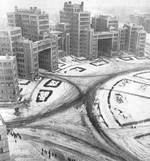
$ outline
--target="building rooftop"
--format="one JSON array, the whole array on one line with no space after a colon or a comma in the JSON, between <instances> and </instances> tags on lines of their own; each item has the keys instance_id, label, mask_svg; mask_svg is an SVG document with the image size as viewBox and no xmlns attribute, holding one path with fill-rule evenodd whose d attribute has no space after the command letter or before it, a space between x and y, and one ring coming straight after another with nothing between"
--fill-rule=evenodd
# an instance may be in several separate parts
<instances>
[{"instance_id":1,"label":"building rooftop","mask_svg":"<svg viewBox=\"0 0 150 161\"><path fill-rule=\"evenodd\" d=\"M147 32L143 29L142 29L137 32L139 33L145 33Z\"/></svg>"},{"instance_id":2,"label":"building rooftop","mask_svg":"<svg viewBox=\"0 0 150 161\"><path fill-rule=\"evenodd\" d=\"M126 23L128 24L124 24L124 26L127 26L139 28L143 28L143 26L135 24L136 23Z\"/></svg>"},{"instance_id":3,"label":"building rooftop","mask_svg":"<svg viewBox=\"0 0 150 161\"><path fill-rule=\"evenodd\" d=\"M21 13L32 14L40 15L47 14L43 11L42 13L41 9L40 9L36 7L31 7L28 9L20 9L16 6L15 8L15 12Z\"/></svg>"},{"instance_id":4,"label":"building rooftop","mask_svg":"<svg viewBox=\"0 0 150 161\"><path fill-rule=\"evenodd\" d=\"M112 14L106 15L108 14L98 14L93 17L98 18L108 18L116 20L118 20L119 17Z\"/></svg>"},{"instance_id":5,"label":"building rooftop","mask_svg":"<svg viewBox=\"0 0 150 161\"><path fill-rule=\"evenodd\" d=\"M0 62L4 61L13 60L15 59L15 56L11 56L5 55L7 56L0 56Z\"/></svg>"},{"instance_id":6,"label":"building rooftop","mask_svg":"<svg viewBox=\"0 0 150 161\"><path fill-rule=\"evenodd\" d=\"M21 42L26 43L32 42L32 41L23 37L21 37L21 38L17 40L17 42Z\"/></svg>"},{"instance_id":7,"label":"building rooftop","mask_svg":"<svg viewBox=\"0 0 150 161\"><path fill-rule=\"evenodd\" d=\"M101 32L94 32L94 34L101 35L105 35L112 34L112 32L108 31L105 31Z\"/></svg>"},{"instance_id":8,"label":"building rooftop","mask_svg":"<svg viewBox=\"0 0 150 161\"><path fill-rule=\"evenodd\" d=\"M68 23L64 22L66 23L62 22L57 24L60 25L70 25L70 23Z\"/></svg>"},{"instance_id":9,"label":"building rooftop","mask_svg":"<svg viewBox=\"0 0 150 161\"><path fill-rule=\"evenodd\" d=\"M8 26L4 28L4 27L1 28L0 26L0 31L10 31L17 30L21 30L21 28L20 27L16 27Z\"/></svg>"},{"instance_id":10,"label":"building rooftop","mask_svg":"<svg viewBox=\"0 0 150 161\"><path fill-rule=\"evenodd\" d=\"M60 31L54 30L49 32L52 34L62 34L62 32Z\"/></svg>"}]
</instances>

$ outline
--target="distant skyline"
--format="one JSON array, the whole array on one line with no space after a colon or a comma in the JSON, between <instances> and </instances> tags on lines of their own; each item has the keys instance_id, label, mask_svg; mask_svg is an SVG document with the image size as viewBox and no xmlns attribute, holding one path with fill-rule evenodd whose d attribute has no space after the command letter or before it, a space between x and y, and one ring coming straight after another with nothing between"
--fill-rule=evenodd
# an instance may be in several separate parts
<instances>
[{"instance_id":1,"label":"distant skyline","mask_svg":"<svg viewBox=\"0 0 150 161\"><path fill-rule=\"evenodd\" d=\"M16 5L20 8L28 8L31 6L36 6L41 8L41 9L46 11L46 12L54 14L59 12L59 10L63 8L63 3L67 0L1 0L0 10L0 14L1 16L6 14L7 12L12 11L14 10L14 6ZM103 8L115 8L116 6L125 7L134 6L138 8L139 7L149 7L150 5L150 0L83 0L85 8L85 10L89 10L91 12L95 10L96 11ZM72 0L73 3L77 3L83 1L81 0Z\"/></svg>"}]
</instances>

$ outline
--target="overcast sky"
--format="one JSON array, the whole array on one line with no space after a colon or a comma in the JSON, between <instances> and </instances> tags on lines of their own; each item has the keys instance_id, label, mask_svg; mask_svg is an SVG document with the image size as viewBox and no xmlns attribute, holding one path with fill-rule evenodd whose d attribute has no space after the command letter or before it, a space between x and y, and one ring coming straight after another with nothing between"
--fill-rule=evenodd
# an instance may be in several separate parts
<instances>
[{"instance_id":1,"label":"overcast sky","mask_svg":"<svg viewBox=\"0 0 150 161\"><path fill-rule=\"evenodd\" d=\"M0 0L0 15L5 15L8 11L12 11L14 10L14 6L16 5L21 8L27 8L31 6L35 6L40 7L40 8L46 10L44 11L48 11L48 13L52 13L56 12L57 13L62 7L63 9L63 4L65 0ZM84 2L86 10L92 11L92 10L104 7L112 7L112 8L116 6L126 6L124 7L133 6L150 6L150 0L83 0ZM81 2L82 0L72 0L72 2Z\"/></svg>"}]
</instances>

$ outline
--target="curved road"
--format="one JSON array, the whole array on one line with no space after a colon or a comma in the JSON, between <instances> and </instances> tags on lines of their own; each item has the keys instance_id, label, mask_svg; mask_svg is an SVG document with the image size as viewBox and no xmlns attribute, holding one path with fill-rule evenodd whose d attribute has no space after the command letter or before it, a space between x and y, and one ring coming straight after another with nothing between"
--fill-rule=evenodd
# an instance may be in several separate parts
<instances>
[{"instance_id":1,"label":"curved road","mask_svg":"<svg viewBox=\"0 0 150 161\"><path fill-rule=\"evenodd\" d=\"M80 93L78 98L75 100L71 102L66 103L56 109L55 109L52 111L50 111L41 115L39 114L35 116L30 117L26 118L28 119L16 120L12 122L6 122L7 128L18 128L24 126L28 124L36 121L42 118L48 117L57 113L61 112L70 107L77 104L78 102L82 102L87 103L87 106L91 108L91 106L89 103L90 99L91 99L90 95L92 94L94 94L90 91L94 88L100 83L103 83L108 80L117 75L127 73L125 72L129 72L129 71L126 71L122 72L116 72L112 74L107 74L101 78L99 78L99 82L94 83L94 85L88 88L88 90L85 94L81 91L80 87L71 81L66 78L67 77L63 75L63 77L62 79L62 75L57 75L50 73L49 74L47 73L41 75L45 77L55 76L68 82L77 88L79 92ZM121 147L110 139L107 135L103 129L101 129L97 128L97 124L92 117L90 112L87 107L88 116L93 124L93 125L97 130L102 138L112 147L115 149L118 154L118 158L119 156L121 160L132 161L139 161L139 159L134 156L130 153L121 148ZM143 67L140 68L138 68L130 70L131 73L131 71L135 71L143 69ZM77 77L76 75L76 77L81 79L84 78L88 78L88 77L88 76L81 76ZM89 76L90 77L94 77L94 76ZM102 76L100 74L99 77ZM97 76L95 76L96 77L98 77L98 74ZM72 77L71 75L70 77ZM145 70L145 67L144 68Z\"/></svg>"}]
</instances>

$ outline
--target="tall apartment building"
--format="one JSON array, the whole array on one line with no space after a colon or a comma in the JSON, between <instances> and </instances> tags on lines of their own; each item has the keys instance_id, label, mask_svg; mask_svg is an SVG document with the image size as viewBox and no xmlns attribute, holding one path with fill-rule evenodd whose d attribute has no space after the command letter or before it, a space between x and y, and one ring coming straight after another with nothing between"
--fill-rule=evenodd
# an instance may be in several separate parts
<instances>
[{"instance_id":1,"label":"tall apartment building","mask_svg":"<svg viewBox=\"0 0 150 161\"><path fill-rule=\"evenodd\" d=\"M72 4L70 0L69 2L65 2L64 5L64 7L62 11L60 11L60 23L67 23L72 24L72 21L73 13L78 12L83 12L84 4L82 1L81 4Z\"/></svg>"},{"instance_id":2,"label":"tall apartment building","mask_svg":"<svg viewBox=\"0 0 150 161\"><path fill-rule=\"evenodd\" d=\"M39 74L39 70L38 53L38 47L37 43L33 43L33 42L27 39L23 38L20 39L14 43L14 53L16 56L17 60L18 74L19 78L27 79L32 80L38 78Z\"/></svg>"},{"instance_id":3,"label":"tall apartment building","mask_svg":"<svg viewBox=\"0 0 150 161\"><path fill-rule=\"evenodd\" d=\"M8 56L9 55L5 56L0 56L0 101L3 102L13 102L17 101L17 100L19 96L19 90L17 78L17 68L16 57L12 56Z\"/></svg>"},{"instance_id":4,"label":"tall apartment building","mask_svg":"<svg viewBox=\"0 0 150 161\"><path fill-rule=\"evenodd\" d=\"M42 39L45 32L49 32L49 15L46 13L41 11L41 9L39 9L36 7L30 7L30 9L18 9L19 8L15 7L15 12L9 13L7 14L8 24L10 26L16 26L21 27L22 31L22 36L33 41L36 41Z\"/></svg>"},{"instance_id":5,"label":"tall apartment building","mask_svg":"<svg viewBox=\"0 0 150 161\"><path fill-rule=\"evenodd\" d=\"M15 42L22 37L21 28L19 27L6 27L8 28L4 28L0 29L0 55L7 55L5 54L13 55L13 43Z\"/></svg>"},{"instance_id":6,"label":"tall apartment building","mask_svg":"<svg viewBox=\"0 0 150 161\"><path fill-rule=\"evenodd\" d=\"M125 24L123 28L120 31L120 43L121 41L120 45L120 49L123 50L130 52L131 54L135 54L137 56L144 56L145 45L146 39L146 32L145 32L143 27L138 25L132 24Z\"/></svg>"},{"instance_id":7,"label":"tall apartment building","mask_svg":"<svg viewBox=\"0 0 150 161\"><path fill-rule=\"evenodd\" d=\"M105 15L100 15L97 17L93 17L92 19L92 23L91 25L93 29L97 32L109 31L112 26L115 30L118 30L118 17L114 16L115 17L111 16Z\"/></svg>"},{"instance_id":8,"label":"tall apartment building","mask_svg":"<svg viewBox=\"0 0 150 161\"><path fill-rule=\"evenodd\" d=\"M0 161L10 161L9 149L8 142L7 133L6 126L3 119L2 118L0 114Z\"/></svg>"},{"instance_id":9,"label":"tall apartment building","mask_svg":"<svg viewBox=\"0 0 150 161\"><path fill-rule=\"evenodd\" d=\"M72 55L79 56L83 56L87 58L89 58L90 50L90 44L89 46L90 41L89 36L91 35L90 32L90 13L85 11L84 10L84 4L82 1L81 4L73 4L70 2L65 2L64 5L63 11L60 11L60 23L65 23L70 24L70 32L68 29L68 33L70 33L70 54Z\"/></svg>"},{"instance_id":10,"label":"tall apartment building","mask_svg":"<svg viewBox=\"0 0 150 161\"><path fill-rule=\"evenodd\" d=\"M71 50L71 54L77 56L81 56L88 57L89 49L89 39L90 23L90 14L91 13L83 11L85 12L77 12L73 14L72 25L71 40L71 44L70 48Z\"/></svg>"}]
</instances>

